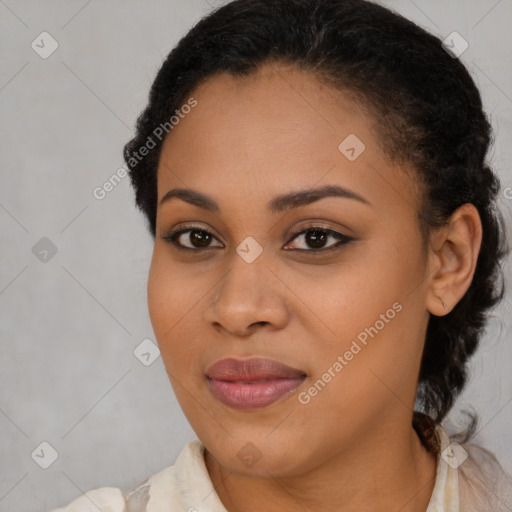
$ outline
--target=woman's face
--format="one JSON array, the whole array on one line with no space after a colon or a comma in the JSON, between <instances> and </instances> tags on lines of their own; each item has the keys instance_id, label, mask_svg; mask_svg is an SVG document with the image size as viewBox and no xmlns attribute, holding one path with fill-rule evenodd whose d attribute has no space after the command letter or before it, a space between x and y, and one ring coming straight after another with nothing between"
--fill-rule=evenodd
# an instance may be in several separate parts
<instances>
[{"instance_id":1,"label":"woman's face","mask_svg":"<svg viewBox=\"0 0 512 512\"><path fill-rule=\"evenodd\" d=\"M228 470L249 475L292 475L315 468L337 454L362 446L365 438L410 422L428 316L425 303L428 271L417 221L418 198L412 180L388 161L378 143L373 120L345 95L325 86L306 73L281 66L266 65L247 79L220 74L199 86L191 95L198 103L168 134L159 161L157 229L148 287L150 317L174 391L189 422L210 453ZM225 359L245 360L266 358L296 370L287 372L264 362L262 366L229 365L215 373L211 365ZM208 198L206 205L168 195L174 189L188 189ZM333 197L311 192L329 186L348 191ZM312 194L305 200L282 199L307 189ZM183 250L163 238L181 229L190 229L173 239Z\"/></svg>"}]
</instances>

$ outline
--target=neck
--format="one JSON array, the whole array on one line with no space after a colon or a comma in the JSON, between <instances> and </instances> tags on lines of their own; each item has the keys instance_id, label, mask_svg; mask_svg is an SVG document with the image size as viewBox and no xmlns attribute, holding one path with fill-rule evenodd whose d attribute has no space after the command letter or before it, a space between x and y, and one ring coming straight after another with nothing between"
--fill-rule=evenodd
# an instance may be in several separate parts
<instances>
[{"instance_id":1,"label":"neck","mask_svg":"<svg viewBox=\"0 0 512 512\"><path fill-rule=\"evenodd\" d=\"M329 459L311 471L290 477L254 478L226 471L209 452L205 450L205 461L210 477L219 497L229 512L255 512L260 510L287 512L309 510L320 512L336 510L341 512L396 510L403 512L424 512L428 506L435 482L436 460L422 444L410 423L398 425L391 424L384 428L381 423L378 430L359 434L357 439L351 439L350 446L336 453Z\"/></svg>"}]
</instances>

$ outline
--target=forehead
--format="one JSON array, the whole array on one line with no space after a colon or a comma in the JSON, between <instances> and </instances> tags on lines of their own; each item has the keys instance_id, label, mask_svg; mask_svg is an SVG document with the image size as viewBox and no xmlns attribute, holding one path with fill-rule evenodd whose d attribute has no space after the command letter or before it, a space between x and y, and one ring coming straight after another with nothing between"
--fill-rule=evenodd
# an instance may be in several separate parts
<instances>
[{"instance_id":1,"label":"forehead","mask_svg":"<svg viewBox=\"0 0 512 512\"><path fill-rule=\"evenodd\" d=\"M267 63L249 75L240 77L225 73L209 77L190 94L198 103L191 113L185 117L167 138L166 145L185 148L181 143L186 139L191 139L192 148L214 151L220 147L231 152L251 149L251 158L261 156L277 146L284 150L290 148L299 153L310 153L310 148L321 145L323 150L328 149L328 145L349 133L366 133L371 127L373 120L365 115L354 101L349 100L349 93L342 93L323 83L309 73L291 66L275 63ZM337 151L336 143L330 150Z\"/></svg>"},{"instance_id":2,"label":"forehead","mask_svg":"<svg viewBox=\"0 0 512 512\"><path fill-rule=\"evenodd\" d=\"M415 184L395 165L390 162L382 150L375 128L375 120L362 109L348 92L336 90L305 71L275 63L268 63L251 75L240 77L224 73L210 77L189 94L198 104L175 126L166 139L161 154L158 176L158 195L160 199L170 187L208 189L210 195L219 197L220 201L242 195L246 189L254 197L269 198L287 191L330 183L336 183L358 190L366 197L373 197L377 205L388 199L396 203L398 199L410 209L416 202Z\"/></svg>"}]
</instances>

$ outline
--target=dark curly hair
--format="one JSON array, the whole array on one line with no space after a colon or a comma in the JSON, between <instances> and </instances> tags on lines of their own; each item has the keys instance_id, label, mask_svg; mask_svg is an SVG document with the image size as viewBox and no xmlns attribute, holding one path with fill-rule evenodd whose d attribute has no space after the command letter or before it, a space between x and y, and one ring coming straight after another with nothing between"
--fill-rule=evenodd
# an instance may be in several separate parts
<instances>
[{"instance_id":1,"label":"dark curly hair","mask_svg":"<svg viewBox=\"0 0 512 512\"><path fill-rule=\"evenodd\" d=\"M435 452L434 428L446 415L466 383L468 358L475 352L487 321L488 310L499 302L505 293L501 261L509 252L503 218L495 203L501 184L485 159L493 136L491 127L483 110L480 93L464 65L444 48L441 40L399 15L377 4L363 0L235 0L215 10L196 24L168 55L151 87L148 105L137 120L136 136L123 148L138 206L145 213L151 234L155 237L157 197L157 167L164 137L155 136L163 125L167 134L172 129L169 120L180 108L192 91L205 79L223 71L236 76L247 76L267 61L295 66L340 90L348 91L375 120L381 148L391 161L410 164L422 194L422 205L417 216L425 250L432 230L445 225L454 211L464 203L471 203L478 209L483 229L483 239L472 283L464 296L447 316L430 316L418 382L417 401L423 412L414 411L413 424L426 447ZM142 159L137 153L150 139L154 147ZM466 439L474 432L474 422Z\"/></svg>"}]
</instances>

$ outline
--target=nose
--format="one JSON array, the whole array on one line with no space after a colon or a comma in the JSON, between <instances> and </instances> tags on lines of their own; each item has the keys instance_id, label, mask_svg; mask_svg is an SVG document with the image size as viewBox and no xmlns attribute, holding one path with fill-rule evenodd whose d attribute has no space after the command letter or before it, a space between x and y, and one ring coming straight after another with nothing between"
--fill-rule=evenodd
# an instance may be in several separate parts
<instances>
[{"instance_id":1,"label":"nose","mask_svg":"<svg viewBox=\"0 0 512 512\"><path fill-rule=\"evenodd\" d=\"M217 330L222 330L237 336L248 336L259 328L266 328L271 330L283 328L289 320L289 310L286 300L286 288L272 271L261 256L249 264L236 254L230 269L218 285L216 291L206 309L204 315L204 319Z\"/></svg>"}]
</instances>

